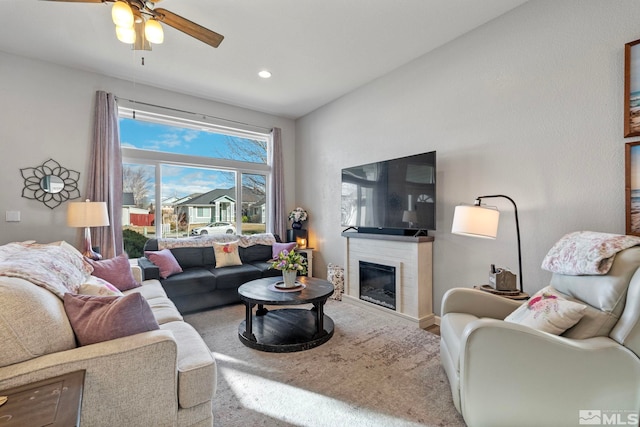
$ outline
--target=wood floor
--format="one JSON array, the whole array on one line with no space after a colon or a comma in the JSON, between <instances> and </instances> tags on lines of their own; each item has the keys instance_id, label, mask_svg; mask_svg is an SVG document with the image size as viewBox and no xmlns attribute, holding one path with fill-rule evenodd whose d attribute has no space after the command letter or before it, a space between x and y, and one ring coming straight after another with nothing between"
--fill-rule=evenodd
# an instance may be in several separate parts
<instances>
[{"instance_id":1,"label":"wood floor","mask_svg":"<svg viewBox=\"0 0 640 427\"><path fill-rule=\"evenodd\" d=\"M426 328L427 331L437 335L440 335L440 329L439 325L434 324Z\"/></svg>"}]
</instances>

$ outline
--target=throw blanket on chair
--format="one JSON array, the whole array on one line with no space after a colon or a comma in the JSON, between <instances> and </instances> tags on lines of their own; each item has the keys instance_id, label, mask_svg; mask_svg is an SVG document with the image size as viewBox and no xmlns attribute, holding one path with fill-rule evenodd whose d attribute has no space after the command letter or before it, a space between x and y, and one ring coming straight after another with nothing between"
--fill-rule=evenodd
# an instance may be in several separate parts
<instances>
[{"instance_id":1,"label":"throw blanket on chair","mask_svg":"<svg viewBox=\"0 0 640 427\"><path fill-rule=\"evenodd\" d=\"M567 234L560 239L551 249L546 256L542 264L542 268L551 272L567 275L602 275L607 274L617 253L623 250L640 244L640 237L587 231L580 231Z\"/></svg>"}]
</instances>

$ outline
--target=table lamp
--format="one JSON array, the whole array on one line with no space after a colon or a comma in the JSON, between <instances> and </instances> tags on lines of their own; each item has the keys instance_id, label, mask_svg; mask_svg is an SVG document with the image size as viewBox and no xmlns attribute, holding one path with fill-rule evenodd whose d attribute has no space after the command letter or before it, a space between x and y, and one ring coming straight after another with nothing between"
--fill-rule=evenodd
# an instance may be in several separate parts
<instances>
[{"instance_id":1,"label":"table lamp","mask_svg":"<svg viewBox=\"0 0 640 427\"><path fill-rule=\"evenodd\" d=\"M84 235L83 246L84 248L83 255L94 260L102 259L101 255L93 251L91 241L90 227L106 226L110 225L109 220L106 203L104 202L92 202L88 199L84 202L70 202L68 206L67 219L68 226L77 228L84 227Z\"/></svg>"},{"instance_id":2,"label":"table lamp","mask_svg":"<svg viewBox=\"0 0 640 427\"><path fill-rule=\"evenodd\" d=\"M403 213L402 222L409 223L409 227L411 227L411 229L416 222L417 224L417 211L405 210Z\"/></svg>"},{"instance_id":3,"label":"table lamp","mask_svg":"<svg viewBox=\"0 0 640 427\"><path fill-rule=\"evenodd\" d=\"M297 236L296 239L297 248L302 249L306 249L307 245L307 240L305 237L301 236Z\"/></svg>"},{"instance_id":4,"label":"table lamp","mask_svg":"<svg viewBox=\"0 0 640 427\"><path fill-rule=\"evenodd\" d=\"M514 207L517 238L518 258L520 281L520 292L523 293L522 265L520 235L518 213L516 203L510 197L503 195L490 195L486 196L477 197L474 205L460 205L455 207L452 229L453 234L482 238L495 239L497 235L498 224L499 220L499 212L496 207L481 206L481 199L490 198L504 198L510 201Z\"/></svg>"}]
</instances>

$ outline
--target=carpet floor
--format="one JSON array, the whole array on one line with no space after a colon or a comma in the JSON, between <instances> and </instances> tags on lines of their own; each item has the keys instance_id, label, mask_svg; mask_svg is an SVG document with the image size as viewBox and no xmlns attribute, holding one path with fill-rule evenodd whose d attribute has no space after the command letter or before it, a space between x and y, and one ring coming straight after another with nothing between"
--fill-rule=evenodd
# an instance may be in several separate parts
<instances>
[{"instance_id":1,"label":"carpet floor","mask_svg":"<svg viewBox=\"0 0 640 427\"><path fill-rule=\"evenodd\" d=\"M388 315L338 301L328 300L324 310L335 322L334 336L327 342L313 349L291 353L271 353L254 350L243 345L238 338L238 325L244 318L244 306L240 304L185 316L185 320L194 326L202 336L217 360L218 374L217 394L214 400L214 425L224 427L247 426L307 426L312 427L369 426L465 426L464 422L453 406L448 381L439 361L439 337Z\"/></svg>"}]
</instances>

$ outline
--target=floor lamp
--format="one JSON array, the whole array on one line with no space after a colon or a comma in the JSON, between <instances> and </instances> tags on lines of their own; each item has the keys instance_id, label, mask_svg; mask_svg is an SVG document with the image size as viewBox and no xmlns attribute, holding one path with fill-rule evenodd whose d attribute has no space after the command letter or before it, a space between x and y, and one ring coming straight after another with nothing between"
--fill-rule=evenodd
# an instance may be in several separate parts
<instances>
[{"instance_id":1,"label":"floor lamp","mask_svg":"<svg viewBox=\"0 0 640 427\"><path fill-rule=\"evenodd\" d=\"M486 196L477 197L474 205L460 205L455 207L452 229L453 234L483 238L496 239L499 219L499 211L495 208L481 205L481 200L487 198L504 198L510 201L514 207L517 238L518 258L520 292L523 293L522 263L520 235L518 213L516 203L510 197L503 195L490 195Z\"/></svg>"},{"instance_id":2,"label":"floor lamp","mask_svg":"<svg viewBox=\"0 0 640 427\"><path fill-rule=\"evenodd\" d=\"M67 219L68 226L77 228L84 227L83 251L83 255L94 260L102 259L101 255L93 251L91 240L90 227L110 226L106 203L104 202L92 202L88 199L84 202L70 202L68 206Z\"/></svg>"}]
</instances>

